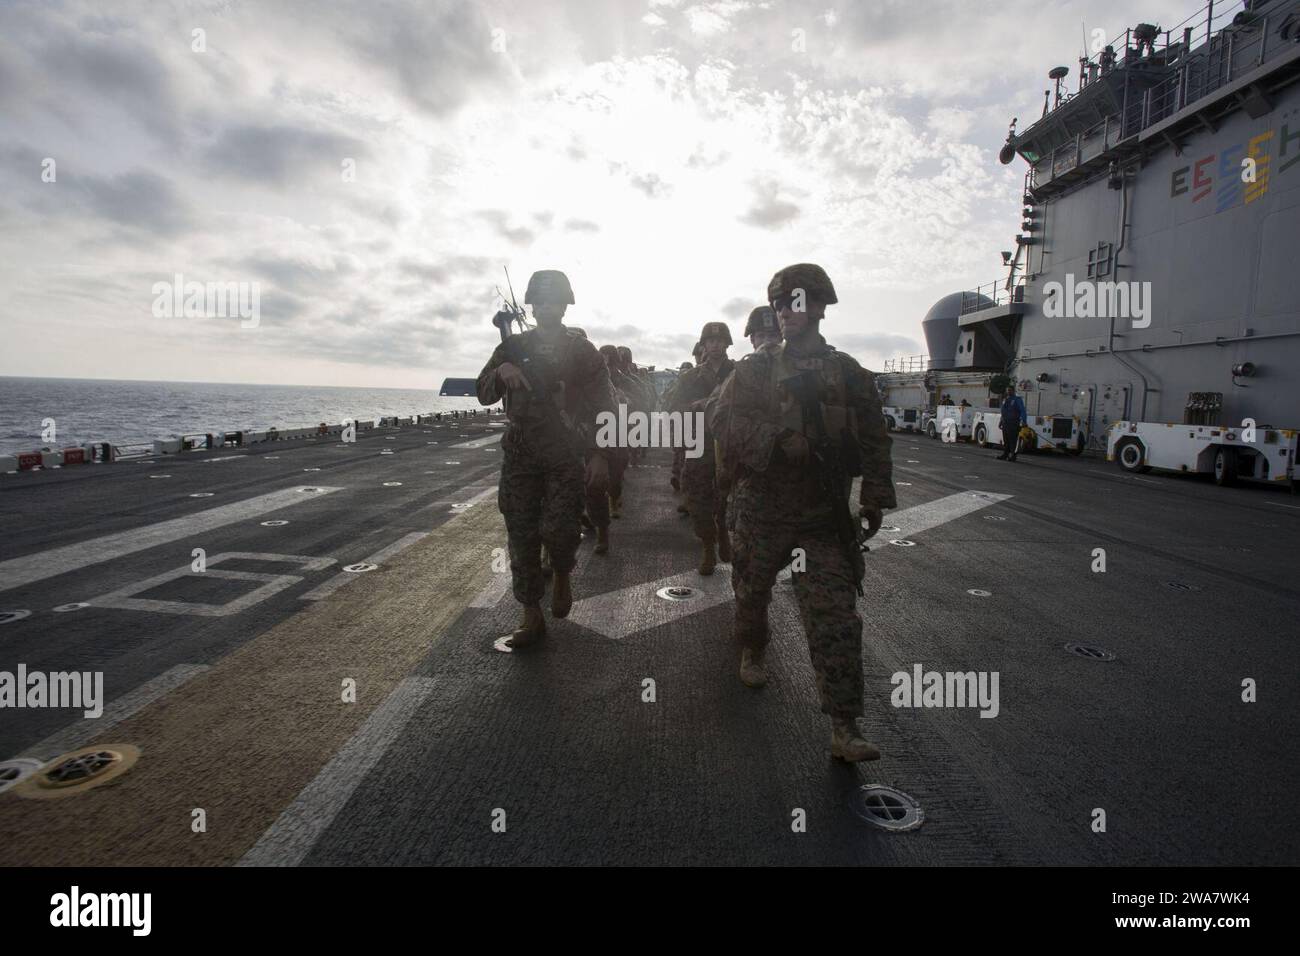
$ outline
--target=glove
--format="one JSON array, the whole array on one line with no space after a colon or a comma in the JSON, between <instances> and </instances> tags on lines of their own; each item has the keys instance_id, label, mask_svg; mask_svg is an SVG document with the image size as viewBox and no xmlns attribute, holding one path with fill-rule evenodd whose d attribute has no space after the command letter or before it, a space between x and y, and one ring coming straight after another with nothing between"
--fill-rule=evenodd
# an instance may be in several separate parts
<instances>
[{"instance_id":1,"label":"glove","mask_svg":"<svg viewBox=\"0 0 1300 956\"><path fill-rule=\"evenodd\" d=\"M866 538L871 539L880 529L883 523L883 513L880 507L872 505L873 506L862 505L860 508L860 520L867 522Z\"/></svg>"}]
</instances>

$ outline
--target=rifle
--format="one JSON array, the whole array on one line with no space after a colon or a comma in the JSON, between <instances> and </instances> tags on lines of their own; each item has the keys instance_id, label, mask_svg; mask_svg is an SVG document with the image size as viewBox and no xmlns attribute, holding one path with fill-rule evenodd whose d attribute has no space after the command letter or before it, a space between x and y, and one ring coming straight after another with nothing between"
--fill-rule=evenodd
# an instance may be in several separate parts
<instances>
[{"instance_id":1,"label":"rifle","mask_svg":"<svg viewBox=\"0 0 1300 956\"><path fill-rule=\"evenodd\" d=\"M492 321L499 331L503 342L511 335L510 329L512 325L517 324L520 332L527 331L528 325L525 312L517 303L509 276L508 268L504 268L510 294L509 303L495 314ZM506 297L497 286L497 293L504 302Z\"/></svg>"},{"instance_id":2,"label":"rifle","mask_svg":"<svg viewBox=\"0 0 1300 956\"><path fill-rule=\"evenodd\" d=\"M810 451L820 490L825 498L831 503L833 524L838 541L855 572L855 585L859 597L864 594L862 581L865 574L864 541L860 520L854 518L848 504L847 493L855 469L853 461L846 461L841 436L832 437L828 434L819 395L820 381L816 372L806 371L782 382L801 405L805 435L811 435Z\"/></svg>"}]
</instances>

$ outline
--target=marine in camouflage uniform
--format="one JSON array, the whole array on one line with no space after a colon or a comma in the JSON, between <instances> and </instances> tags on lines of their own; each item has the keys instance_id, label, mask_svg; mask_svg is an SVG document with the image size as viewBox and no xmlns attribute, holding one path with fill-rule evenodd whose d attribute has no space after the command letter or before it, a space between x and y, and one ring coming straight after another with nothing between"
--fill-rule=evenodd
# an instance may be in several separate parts
<instances>
[{"instance_id":1,"label":"marine in camouflage uniform","mask_svg":"<svg viewBox=\"0 0 1300 956\"><path fill-rule=\"evenodd\" d=\"M680 492L681 488L680 478L685 459L685 447L678 447L673 449L670 484L674 492ZM661 401L664 410L672 410L675 399L676 390L681 380L681 374L695 366L690 362L683 362L680 367L678 376L665 388ZM684 514L688 512L684 502L678 505L678 511ZM693 355L699 356L699 346L697 342Z\"/></svg>"},{"instance_id":2,"label":"marine in camouflage uniform","mask_svg":"<svg viewBox=\"0 0 1300 956\"><path fill-rule=\"evenodd\" d=\"M781 343L780 329L774 310L769 306L765 305L754 308L747 319L744 334L749 341L753 351L757 351L765 345ZM736 526L736 496L728 493L726 507L726 529L733 534ZM719 470L718 483L720 488L730 491L732 484L732 476L727 472L724 459L719 455ZM720 386L710 396L705 408L706 422L712 422L716 413L716 403L721 391ZM733 586L736 581L733 575Z\"/></svg>"},{"instance_id":3,"label":"marine in camouflage uniform","mask_svg":"<svg viewBox=\"0 0 1300 956\"><path fill-rule=\"evenodd\" d=\"M618 358L619 369L623 376L624 387L630 402L629 410L648 414L656 409L658 401L657 392L642 371L634 364L631 349L625 346L617 346L616 350ZM645 454L645 447L628 448L629 465L638 465L643 461Z\"/></svg>"},{"instance_id":4,"label":"marine in camouflage uniform","mask_svg":"<svg viewBox=\"0 0 1300 956\"><path fill-rule=\"evenodd\" d=\"M694 531L701 544L700 575L709 575L714 572L717 560L732 561L732 551L726 521L726 493L717 487L717 469L712 435L706 426L704 431L702 453L698 458L684 457L681 482ZM703 362L680 376L674 394L672 410L687 415L700 414L701 420L709 396L731 373L736 364L726 357L726 349L732 344L731 333L724 322L705 323L701 336Z\"/></svg>"},{"instance_id":5,"label":"marine in camouflage uniform","mask_svg":"<svg viewBox=\"0 0 1300 956\"><path fill-rule=\"evenodd\" d=\"M585 336L563 326L562 318L574 299L568 279L562 272L547 270L532 274L525 296L525 304L532 305L537 327L508 338L499 345L477 378L479 402L488 406L503 398L509 424L502 441L503 458L497 503L506 523L514 596L524 609L523 621L510 638L512 647L524 647L546 636L540 604L545 588L540 559L545 546L554 572L551 607L555 617L566 617L573 603L570 578L581 539L580 523L587 487L605 487L609 471L603 450L596 448L595 416L604 410L616 414L615 401L604 360Z\"/></svg>"},{"instance_id":6,"label":"marine in camouflage uniform","mask_svg":"<svg viewBox=\"0 0 1300 956\"><path fill-rule=\"evenodd\" d=\"M854 719L862 713L863 681L861 653L862 621L856 610L857 592L865 572L858 547L846 548L837 535L831 501L822 491L800 405L792 391L796 374L812 373L828 435L841 441L845 459L858 458L861 470L860 513L851 521L861 542L880 529L883 508L897 507L891 474L890 446L873 377L851 357L832 348L818 332L827 305L838 301L829 278L818 265L800 264L779 271L767 289L785 338L783 344L767 345L741 360L716 401L713 425L735 479L736 511L733 575L736 598L735 634L742 647L740 677L750 687L767 682L762 658L769 639L767 609L778 572L802 549L794 568L793 582L824 712L832 717L831 755L844 760L876 759L880 750L859 736ZM852 480L841 473L846 504Z\"/></svg>"},{"instance_id":7,"label":"marine in camouflage uniform","mask_svg":"<svg viewBox=\"0 0 1300 956\"><path fill-rule=\"evenodd\" d=\"M597 551L602 554L601 543L608 549L608 517L619 518L621 514L625 474L629 459L629 449L621 447L612 447L605 450L609 465L609 480L608 489L603 503L589 497L588 512L595 522L599 533L600 523L596 518L596 512L600 512L605 518L606 533L598 539ZM599 350L606 363L615 395L616 404L632 409L632 400L628 393L635 385L621 370L617 348L612 345L603 345Z\"/></svg>"}]
</instances>

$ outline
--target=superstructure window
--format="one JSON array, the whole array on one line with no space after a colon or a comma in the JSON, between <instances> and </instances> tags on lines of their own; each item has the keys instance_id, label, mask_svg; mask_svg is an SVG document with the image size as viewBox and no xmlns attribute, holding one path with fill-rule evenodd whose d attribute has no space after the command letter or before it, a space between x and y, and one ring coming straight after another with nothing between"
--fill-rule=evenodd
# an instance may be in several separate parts
<instances>
[{"instance_id":1,"label":"superstructure window","mask_svg":"<svg viewBox=\"0 0 1300 956\"><path fill-rule=\"evenodd\" d=\"M1087 278L1103 278L1111 274L1113 261L1113 245L1108 242L1099 242L1096 247L1088 251L1087 266Z\"/></svg>"}]
</instances>

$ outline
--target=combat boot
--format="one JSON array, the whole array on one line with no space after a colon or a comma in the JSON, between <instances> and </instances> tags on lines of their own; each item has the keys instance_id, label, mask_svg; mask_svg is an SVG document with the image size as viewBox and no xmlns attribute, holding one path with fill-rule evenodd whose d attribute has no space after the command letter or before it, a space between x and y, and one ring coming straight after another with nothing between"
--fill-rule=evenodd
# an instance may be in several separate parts
<instances>
[{"instance_id":1,"label":"combat boot","mask_svg":"<svg viewBox=\"0 0 1300 956\"><path fill-rule=\"evenodd\" d=\"M701 549L701 557L698 572L701 575L710 575L714 572L716 565L715 540L711 537L702 540Z\"/></svg>"},{"instance_id":2,"label":"combat boot","mask_svg":"<svg viewBox=\"0 0 1300 956\"><path fill-rule=\"evenodd\" d=\"M877 747L860 736L854 718L832 718L831 754L833 758L851 762L880 759L881 753Z\"/></svg>"},{"instance_id":3,"label":"combat boot","mask_svg":"<svg viewBox=\"0 0 1300 956\"><path fill-rule=\"evenodd\" d=\"M602 555L607 553L609 549L609 532L608 527L599 527L597 530L597 542L593 553Z\"/></svg>"},{"instance_id":4,"label":"combat boot","mask_svg":"<svg viewBox=\"0 0 1300 956\"><path fill-rule=\"evenodd\" d=\"M723 562L728 563L732 562L732 550L728 532L724 524L717 524L717 551L718 559Z\"/></svg>"},{"instance_id":5,"label":"combat boot","mask_svg":"<svg viewBox=\"0 0 1300 956\"><path fill-rule=\"evenodd\" d=\"M739 675L741 682L748 687L755 688L764 686L767 681L767 675L763 666L764 650L753 651L749 648L744 648L742 652Z\"/></svg>"},{"instance_id":6,"label":"combat boot","mask_svg":"<svg viewBox=\"0 0 1300 956\"><path fill-rule=\"evenodd\" d=\"M553 615L558 618L563 618L567 616L572 606L572 595L569 572L556 572L554 574L554 581L552 586L551 607Z\"/></svg>"},{"instance_id":7,"label":"combat boot","mask_svg":"<svg viewBox=\"0 0 1300 956\"><path fill-rule=\"evenodd\" d=\"M544 620L540 606L536 605L526 605L523 610L524 614L522 623L512 634L507 643L513 649L521 649L538 644L545 638L546 632Z\"/></svg>"},{"instance_id":8,"label":"combat boot","mask_svg":"<svg viewBox=\"0 0 1300 956\"><path fill-rule=\"evenodd\" d=\"M617 496L609 495L610 513L611 518L621 518L621 495Z\"/></svg>"}]
</instances>

